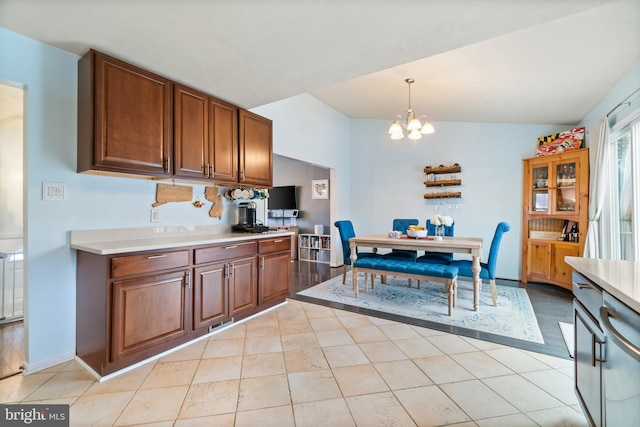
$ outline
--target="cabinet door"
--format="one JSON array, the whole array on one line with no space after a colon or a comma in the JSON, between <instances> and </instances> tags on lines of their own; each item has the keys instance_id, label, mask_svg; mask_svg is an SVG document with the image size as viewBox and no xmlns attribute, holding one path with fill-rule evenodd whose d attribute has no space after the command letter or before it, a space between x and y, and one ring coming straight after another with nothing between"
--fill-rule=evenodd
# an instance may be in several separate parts
<instances>
[{"instance_id":1,"label":"cabinet door","mask_svg":"<svg viewBox=\"0 0 640 427\"><path fill-rule=\"evenodd\" d=\"M229 316L232 317L242 312L257 307L257 279L256 256L251 258L239 259L229 263L230 267L229 274Z\"/></svg>"},{"instance_id":2,"label":"cabinet door","mask_svg":"<svg viewBox=\"0 0 640 427\"><path fill-rule=\"evenodd\" d=\"M110 57L94 52L95 56L94 62L95 72L95 125L94 168L118 172L163 176L170 176L170 170L172 138L171 132L172 114L171 85L169 80ZM81 145L89 141L79 141Z\"/></svg>"},{"instance_id":3,"label":"cabinet door","mask_svg":"<svg viewBox=\"0 0 640 427\"><path fill-rule=\"evenodd\" d=\"M529 184L529 188L531 188L531 200L529 204L529 209L531 213L544 213L549 212L549 204L550 200L549 187L549 166L546 164L537 164L531 167L531 171L528 175L530 180Z\"/></svg>"},{"instance_id":4,"label":"cabinet door","mask_svg":"<svg viewBox=\"0 0 640 427\"><path fill-rule=\"evenodd\" d=\"M208 177L209 170L208 163L208 95L181 85L174 85L174 175L179 177L204 179Z\"/></svg>"},{"instance_id":5,"label":"cabinet door","mask_svg":"<svg viewBox=\"0 0 640 427\"><path fill-rule=\"evenodd\" d=\"M573 270L564 260L566 256L572 256L576 257L579 256L579 249L577 244L570 244L554 243L552 246L550 279L560 284L567 289L571 289L572 285L572 272Z\"/></svg>"},{"instance_id":6,"label":"cabinet door","mask_svg":"<svg viewBox=\"0 0 640 427\"><path fill-rule=\"evenodd\" d=\"M209 137L210 145L209 164L211 165L209 173L210 177L216 181L227 182L237 182L238 174L238 131L237 108L232 105L211 97L209 99Z\"/></svg>"},{"instance_id":7,"label":"cabinet door","mask_svg":"<svg viewBox=\"0 0 640 427\"><path fill-rule=\"evenodd\" d=\"M279 299L284 299L290 292L290 276L291 254L288 250L287 252L283 252L260 256L259 269L259 304L263 304L272 300Z\"/></svg>"},{"instance_id":8,"label":"cabinet door","mask_svg":"<svg viewBox=\"0 0 640 427\"><path fill-rule=\"evenodd\" d=\"M603 426L602 361L602 356L604 355L602 333L599 329L595 320L583 307L580 303L574 300L574 326L575 336L574 340L575 346L574 354L575 360L575 376L574 380L576 395L591 426Z\"/></svg>"},{"instance_id":9,"label":"cabinet door","mask_svg":"<svg viewBox=\"0 0 640 427\"><path fill-rule=\"evenodd\" d=\"M119 281L114 281L112 285L111 362L114 362L132 355L138 354L169 342L174 339L187 335L188 331L188 296L186 284L188 271L181 271L166 274L152 275L135 279Z\"/></svg>"},{"instance_id":10,"label":"cabinet door","mask_svg":"<svg viewBox=\"0 0 640 427\"><path fill-rule=\"evenodd\" d=\"M272 187L272 174L273 170L272 159L272 121L245 110L239 110L239 173L238 182L243 184Z\"/></svg>"},{"instance_id":11,"label":"cabinet door","mask_svg":"<svg viewBox=\"0 0 640 427\"><path fill-rule=\"evenodd\" d=\"M226 263L217 263L202 267L196 268L194 273L193 296L193 326L194 330L213 325L222 321L228 318L228 292Z\"/></svg>"},{"instance_id":12,"label":"cabinet door","mask_svg":"<svg viewBox=\"0 0 640 427\"><path fill-rule=\"evenodd\" d=\"M549 279L550 261L550 248L548 243L542 242L530 241L528 247L528 268L527 275L531 278Z\"/></svg>"},{"instance_id":13,"label":"cabinet door","mask_svg":"<svg viewBox=\"0 0 640 427\"><path fill-rule=\"evenodd\" d=\"M576 158L571 158L553 163L555 173L554 175L555 183L553 187L555 190L553 212L560 213L573 214L577 213L577 194L578 188L576 176L579 171L580 166Z\"/></svg>"}]
</instances>

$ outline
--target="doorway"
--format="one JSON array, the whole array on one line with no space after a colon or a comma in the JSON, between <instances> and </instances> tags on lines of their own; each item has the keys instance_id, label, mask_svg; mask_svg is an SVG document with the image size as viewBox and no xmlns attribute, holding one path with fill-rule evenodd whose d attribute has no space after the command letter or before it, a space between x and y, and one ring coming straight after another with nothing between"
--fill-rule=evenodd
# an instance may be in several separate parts
<instances>
[{"instance_id":1,"label":"doorway","mask_svg":"<svg viewBox=\"0 0 640 427\"><path fill-rule=\"evenodd\" d=\"M23 157L24 149L24 88L19 85L0 82L0 379L22 372L24 357L24 269L23 252L24 242L23 225L24 211L23 207L24 179Z\"/></svg>"}]
</instances>

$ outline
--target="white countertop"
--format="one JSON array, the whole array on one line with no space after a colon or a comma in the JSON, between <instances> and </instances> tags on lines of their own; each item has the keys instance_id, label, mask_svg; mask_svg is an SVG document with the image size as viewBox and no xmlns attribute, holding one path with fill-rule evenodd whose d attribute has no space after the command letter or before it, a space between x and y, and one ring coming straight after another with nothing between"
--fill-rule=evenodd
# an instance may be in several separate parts
<instances>
[{"instance_id":1,"label":"white countertop","mask_svg":"<svg viewBox=\"0 0 640 427\"><path fill-rule=\"evenodd\" d=\"M233 233L228 231L228 227L212 226L178 226L174 227L157 227L122 229L92 230L71 230L70 248L100 255L107 255L199 245L226 243L293 235L295 233L288 231L271 231L267 233Z\"/></svg>"},{"instance_id":2,"label":"white countertop","mask_svg":"<svg viewBox=\"0 0 640 427\"><path fill-rule=\"evenodd\" d=\"M565 262L607 292L640 314L640 262L584 258L580 257L565 257Z\"/></svg>"}]
</instances>

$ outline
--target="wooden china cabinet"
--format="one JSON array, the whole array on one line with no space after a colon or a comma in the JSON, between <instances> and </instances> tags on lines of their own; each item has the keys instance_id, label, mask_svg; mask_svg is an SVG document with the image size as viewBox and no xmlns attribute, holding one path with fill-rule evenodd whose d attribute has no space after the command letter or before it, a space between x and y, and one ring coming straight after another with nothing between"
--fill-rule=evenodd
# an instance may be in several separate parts
<instances>
[{"instance_id":1,"label":"wooden china cabinet","mask_svg":"<svg viewBox=\"0 0 640 427\"><path fill-rule=\"evenodd\" d=\"M571 289L572 280L571 275L572 269L564 261L565 256L581 256L583 252L588 224L589 176L588 149L573 151L527 159L524 159L522 249L522 264L521 281L525 283L531 281L548 283Z\"/></svg>"}]
</instances>

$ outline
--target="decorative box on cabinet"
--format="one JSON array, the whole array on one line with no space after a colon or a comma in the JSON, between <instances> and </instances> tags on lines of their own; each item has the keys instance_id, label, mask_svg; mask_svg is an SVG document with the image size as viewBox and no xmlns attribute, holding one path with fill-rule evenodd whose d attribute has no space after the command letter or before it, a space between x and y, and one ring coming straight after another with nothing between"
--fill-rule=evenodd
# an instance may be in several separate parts
<instances>
[{"instance_id":1,"label":"decorative box on cabinet","mask_svg":"<svg viewBox=\"0 0 640 427\"><path fill-rule=\"evenodd\" d=\"M298 257L299 261L304 261L330 264L331 239L331 235L301 234L299 236L299 248Z\"/></svg>"},{"instance_id":2,"label":"decorative box on cabinet","mask_svg":"<svg viewBox=\"0 0 640 427\"><path fill-rule=\"evenodd\" d=\"M564 256L579 256L583 253L588 221L588 184L589 176L588 149L574 151L539 157L524 160L523 192L524 196L523 210L522 261L521 282L535 281L554 284L571 290L571 269L564 261ZM575 233L570 232L575 225Z\"/></svg>"},{"instance_id":3,"label":"decorative box on cabinet","mask_svg":"<svg viewBox=\"0 0 640 427\"><path fill-rule=\"evenodd\" d=\"M172 100L171 83L168 79L90 49L78 62L78 151L77 166L78 172L101 171L124 174L149 175L160 177L171 177L170 165L172 156Z\"/></svg>"}]
</instances>

